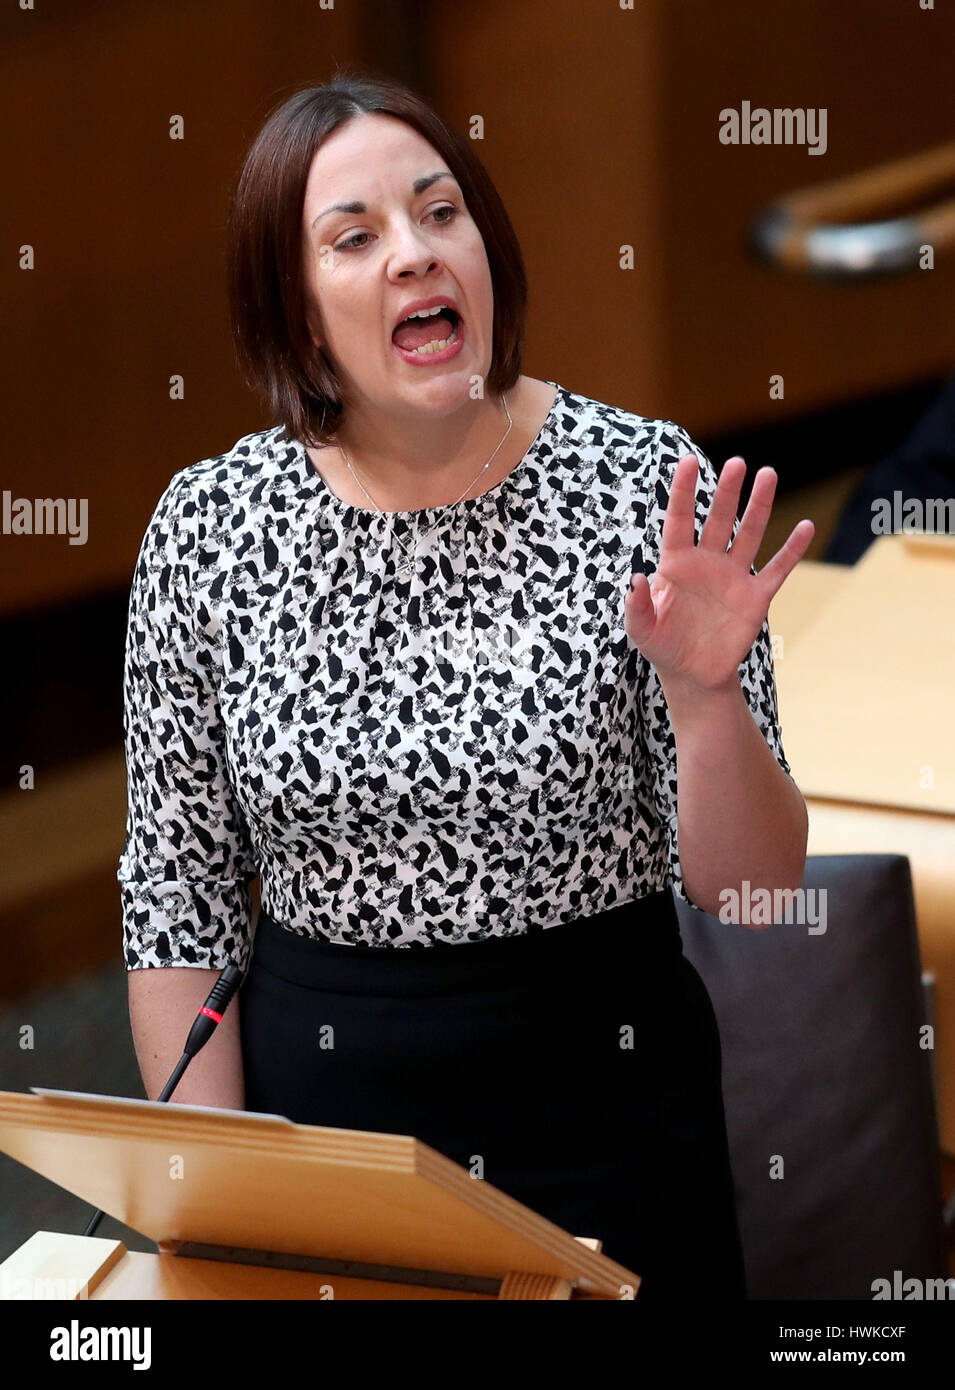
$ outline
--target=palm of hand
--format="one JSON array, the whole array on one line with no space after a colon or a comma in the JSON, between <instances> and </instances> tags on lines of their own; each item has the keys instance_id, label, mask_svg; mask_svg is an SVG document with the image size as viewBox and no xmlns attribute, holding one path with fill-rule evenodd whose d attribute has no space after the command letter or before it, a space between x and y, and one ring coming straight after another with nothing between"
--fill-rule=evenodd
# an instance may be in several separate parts
<instances>
[{"instance_id":1,"label":"palm of hand","mask_svg":"<svg viewBox=\"0 0 955 1390\"><path fill-rule=\"evenodd\" d=\"M658 567L651 580L636 574L625 603L625 629L662 678L709 691L731 684L765 621L771 600L807 549L815 532L811 520L800 521L781 548L756 576L750 572L771 512L776 483L776 473L770 468L759 469L736 538L731 535L746 465L739 456L726 461L697 545L695 541L695 497L698 463L692 454L681 457L675 470L663 526Z\"/></svg>"}]
</instances>

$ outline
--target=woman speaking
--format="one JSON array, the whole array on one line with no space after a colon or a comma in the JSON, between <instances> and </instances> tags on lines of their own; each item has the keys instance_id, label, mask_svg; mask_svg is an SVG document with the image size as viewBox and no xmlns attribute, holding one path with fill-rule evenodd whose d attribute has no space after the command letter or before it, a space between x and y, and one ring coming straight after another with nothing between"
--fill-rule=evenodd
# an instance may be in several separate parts
<instances>
[{"instance_id":1,"label":"woman speaking","mask_svg":"<svg viewBox=\"0 0 955 1390\"><path fill-rule=\"evenodd\" d=\"M218 1034L186 1074L173 1099L282 1114L297 1122L413 1135L641 1275L640 1301L691 1298L697 1260L717 1296L746 1297L723 1108L719 1032L705 985L683 954L673 895L718 913L725 889L801 886L808 816L782 751L767 616L770 601L812 540L805 520L758 575L753 566L775 495L772 469L758 471L742 522L735 517L746 464L731 458L719 477L680 428L521 374L527 293L521 251L501 199L470 145L404 86L346 71L281 103L254 138L236 187L228 230L233 337L248 380L268 401L274 424L173 475L147 527L131 587L124 685L129 822L119 865L132 1028L148 1097L158 1095L211 979L231 960L249 972ZM261 910L253 936L249 881L260 875Z\"/></svg>"}]
</instances>

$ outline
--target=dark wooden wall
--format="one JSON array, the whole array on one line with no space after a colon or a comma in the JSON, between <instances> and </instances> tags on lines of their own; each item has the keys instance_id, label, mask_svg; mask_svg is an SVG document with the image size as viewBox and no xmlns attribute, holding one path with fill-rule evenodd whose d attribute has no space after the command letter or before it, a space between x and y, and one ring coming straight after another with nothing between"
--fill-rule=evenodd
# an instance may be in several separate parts
<instances>
[{"instance_id":1,"label":"dark wooden wall","mask_svg":"<svg viewBox=\"0 0 955 1390\"><path fill-rule=\"evenodd\" d=\"M269 107L302 82L324 80L335 61L362 60L411 81L463 130L476 113L486 122L479 150L501 190L522 240L532 289L526 370L649 415L664 414L699 432L800 415L812 407L943 372L954 361L951 264L868 288L823 287L754 266L745 248L745 227L772 196L951 138L952 11L877 0L834 6L826 0L642 1L633 10L561 0L460 5L367 0L323 10L312 0L74 3L46 0L36 12L5 11L0 65L5 137L2 283L8 328L2 347L9 433L2 483L15 494L88 498L90 533L87 545L69 547L60 537L3 538L2 608L7 613L114 591L127 583L148 513L172 472L266 423L234 366L226 316L222 254L227 197L245 150ZM726 147L717 139L718 111L745 98L754 104L828 107L828 152L818 158L797 147ZM767 380L772 371L786 376L786 401L769 402ZM635 246L635 270L618 269L618 247ZM168 121L176 113L185 120L185 140L169 140ZM22 244L34 246L36 269L17 268ZM185 377L185 399L169 400L169 377Z\"/></svg>"},{"instance_id":2,"label":"dark wooden wall","mask_svg":"<svg viewBox=\"0 0 955 1390\"><path fill-rule=\"evenodd\" d=\"M0 811L9 862L0 880L0 932L18 948L7 956L7 992L118 951L118 890L114 876L123 833L121 666L126 604L133 566L148 518L171 474L268 422L236 370L227 321L223 256L228 197L248 145L271 107L302 84L325 81L336 63L362 62L411 83L462 131L483 117L480 153L506 202L523 245L531 292L525 372L642 413L678 419L699 440L771 421L803 428L814 410L942 377L955 363L952 266L866 286L822 286L757 267L746 251L746 227L771 197L952 139L951 70L955 10L887 0L726 0L637 0L633 9L563 0L455 4L424 0L229 0L40 0L34 12L7 5L0 15L0 106L4 135L4 196L0 203L0 272L6 331L0 340L7 423L0 487L16 496L86 498L88 543L70 547L63 536L0 536L0 636L8 659L0 731ZM718 111L748 99L753 105L828 108L828 153L815 158L799 147L727 147L718 142ZM786 400L769 402L768 375L785 374ZM17 789L22 765L38 771L36 791ZM635 269L619 269L619 247L634 246ZM185 140L168 139L171 116L184 117ZM21 246L34 248L35 270L18 268ZM184 400L169 399L171 376L184 377Z\"/></svg>"}]
</instances>

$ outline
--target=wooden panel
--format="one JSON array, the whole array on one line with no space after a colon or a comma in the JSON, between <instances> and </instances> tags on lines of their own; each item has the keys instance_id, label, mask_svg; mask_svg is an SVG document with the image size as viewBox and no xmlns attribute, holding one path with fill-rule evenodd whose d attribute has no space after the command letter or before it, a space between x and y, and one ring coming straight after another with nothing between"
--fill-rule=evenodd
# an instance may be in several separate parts
<instances>
[{"instance_id":1,"label":"wooden panel","mask_svg":"<svg viewBox=\"0 0 955 1390\"><path fill-rule=\"evenodd\" d=\"M955 288L955 266L944 256L934 271L907 274L867 284L827 284L782 274L756 264L746 249L747 228L772 198L938 145L952 135L951 56L955 48L955 10L942 6L931 12L885 0L868 0L864 6L831 4L831 0L737 0L731 5L714 5L705 0L666 4L666 111L661 113L666 165L676 173L665 188L673 291L668 308L671 382L666 413L703 432L748 422L779 422L812 409L938 375L955 365L955 336L950 309ZM810 157L805 146L722 145L717 139L718 113L745 101L768 108L827 108L827 150ZM777 371L785 376L786 399L770 401L768 377Z\"/></svg>"},{"instance_id":2,"label":"wooden panel","mask_svg":"<svg viewBox=\"0 0 955 1390\"><path fill-rule=\"evenodd\" d=\"M629 10L614 6L582 8L572 0L528 0L517 11L502 4L435 7L434 68L440 105L462 126L475 111L487 118L488 136L479 148L512 211L528 260L533 306L528 338L530 371L643 413L671 417L701 436L749 424L781 422L824 406L941 374L955 364L951 315L955 270L947 257L935 269L866 285L824 284L775 272L756 262L746 246L750 223L776 196L936 145L951 135L951 54L955 46L955 11L901 9L894 0L870 0L864 11L825 0L738 0L731 6L704 0L648 0ZM729 146L719 142L720 110L750 106L827 108L826 154L810 156L805 146ZM619 269L618 248L629 242L637 251L635 270ZM785 399L769 400L771 373L785 375Z\"/></svg>"},{"instance_id":3,"label":"wooden panel","mask_svg":"<svg viewBox=\"0 0 955 1390\"><path fill-rule=\"evenodd\" d=\"M448 1300L494 1301L493 1294L308 1272L178 1256L126 1251L122 1242L39 1230L0 1265L0 1300L64 1298L103 1301L214 1300L273 1301L277 1300L392 1301Z\"/></svg>"},{"instance_id":4,"label":"wooden panel","mask_svg":"<svg viewBox=\"0 0 955 1390\"><path fill-rule=\"evenodd\" d=\"M786 710L785 748L804 795L955 816L955 742L951 734L955 665L955 648L944 638L955 604L955 537L926 537L913 545L913 537L881 535L840 582L836 592L789 647L776 672L780 703Z\"/></svg>"},{"instance_id":5,"label":"wooden panel","mask_svg":"<svg viewBox=\"0 0 955 1390\"><path fill-rule=\"evenodd\" d=\"M80 6L51 0L35 29L27 13L0 50L0 85L6 129L18 132L7 144L0 233L14 253L3 258L0 281L11 331L5 336L2 365L16 443L5 451L2 486L16 497L78 498L88 502L87 544L70 546L65 536L4 537L0 610L10 612L128 585L146 521L172 474L198 459L227 450L241 435L268 423L234 363L226 305L224 227L231 187L249 143L272 105L299 84L322 81L335 61L358 57L361 10L347 4L324 10L308 0L284 0L265 7L257 0L234 0L224 26L222 5L210 0L171 8L166 4ZM35 247L36 270L19 270L16 255L24 243ZM169 139L170 117L183 116L185 139ZM183 375L184 399L170 399L170 377Z\"/></svg>"},{"instance_id":6,"label":"wooden panel","mask_svg":"<svg viewBox=\"0 0 955 1390\"><path fill-rule=\"evenodd\" d=\"M474 144L505 202L521 242L528 273L530 298L526 366L528 373L649 415L660 414L668 398L669 368L663 335L672 297L665 207L659 194L675 171L665 169L661 127L670 103L660 56L666 17L657 0L624 11L615 5L582 7L573 0L530 0L518 7L491 0L481 6L447 5L433 7L435 101L443 114L466 132L473 116L484 117L485 136ZM621 247L634 249L633 270L619 269Z\"/></svg>"}]
</instances>

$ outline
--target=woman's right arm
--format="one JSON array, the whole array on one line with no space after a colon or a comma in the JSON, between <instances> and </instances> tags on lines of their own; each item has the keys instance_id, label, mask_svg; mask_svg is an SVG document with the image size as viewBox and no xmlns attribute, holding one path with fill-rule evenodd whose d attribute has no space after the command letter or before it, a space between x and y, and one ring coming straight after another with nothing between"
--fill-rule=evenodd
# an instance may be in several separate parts
<instances>
[{"instance_id":1,"label":"woman's right arm","mask_svg":"<svg viewBox=\"0 0 955 1390\"><path fill-rule=\"evenodd\" d=\"M191 1026L221 972L217 970L170 966L138 969L127 971L130 1024L138 1063L148 1100L157 1100L182 1053ZM190 1062L169 1099L173 1102L244 1110L244 1080L239 1031L239 995L234 996L209 1040Z\"/></svg>"},{"instance_id":2,"label":"woman's right arm","mask_svg":"<svg viewBox=\"0 0 955 1390\"><path fill-rule=\"evenodd\" d=\"M245 971L251 954L252 901L250 885L258 870L248 828L229 776L225 729L219 702L220 654L210 612L197 609L193 571L198 547L196 489L190 469L174 476L156 507L145 534L131 586L124 669L124 724L127 777L127 832L118 863L131 1030L148 1099L156 1099L180 1058L191 1026L221 971L231 961ZM244 1109L244 1088L239 1027L239 998L234 996L217 1029L188 1066L170 1100L185 1103Z\"/></svg>"}]
</instances>

